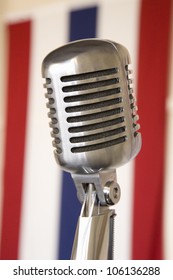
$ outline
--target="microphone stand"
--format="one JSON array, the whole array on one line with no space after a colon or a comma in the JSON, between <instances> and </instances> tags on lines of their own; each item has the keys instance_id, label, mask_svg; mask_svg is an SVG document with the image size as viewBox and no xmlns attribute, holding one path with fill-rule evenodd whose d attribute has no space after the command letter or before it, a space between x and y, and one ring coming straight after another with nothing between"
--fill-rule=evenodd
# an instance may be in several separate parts
<instances>
[{"instance_id":1,"label":"microphone stand","mask_svg":"<svg viewBox=\"0 0 173 280\"><path fill-rule=\"evenodd\" d=\"M71 257L72 260L113 260L114 256L114 230L115 210L110 207L115 204L119 201L120 197L120 188L116 180L116 170L109 170L107 171L101 171L100 173L94 174L77 175L77 174L72 175L76 186L77 190L78 197L82 204L81 212L79 217L75 235Z\"/></svg>"}]
</instances>

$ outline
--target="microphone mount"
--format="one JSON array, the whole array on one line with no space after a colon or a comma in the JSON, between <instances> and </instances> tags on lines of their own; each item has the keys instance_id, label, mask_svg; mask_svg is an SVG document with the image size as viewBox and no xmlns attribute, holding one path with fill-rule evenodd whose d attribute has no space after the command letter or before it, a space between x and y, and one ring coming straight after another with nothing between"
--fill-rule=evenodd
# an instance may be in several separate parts
<instances>
[{"instance_id":1,"label":"microphone mount","mask_svg":"<svg viewBox=\"0 0 173 280\"><path fill-rule=\"evenodd\" d=\"M78 220L71 258L77 260L87 260L85 259L96 260L113 259L114 246L114 220L116 215L114 209L110 207L114 205L119 201L120 197L120 188L117 182L116 170L105 170L95 174L73 174L72 176L76 186L78 198L82 204L81 212Z\"/></svg>"},{"instance_id":2,"label":"microphone mount","mask_svg":"<svg viewBox=\"0 0 173 280\"><path fill-rule=\"evenodd\" d=\"M117 182L117 179L116 170L103 170L97 173L83 174L71 174L75 184L77 191L77 195L80 202L83 203L86 195L87 189L88 184L93 184L94 188L96 192L97 198L101 205L106 205L108 206L116 204L119 201L120 197L120 188Z\"/></svg>"}]
</instances>

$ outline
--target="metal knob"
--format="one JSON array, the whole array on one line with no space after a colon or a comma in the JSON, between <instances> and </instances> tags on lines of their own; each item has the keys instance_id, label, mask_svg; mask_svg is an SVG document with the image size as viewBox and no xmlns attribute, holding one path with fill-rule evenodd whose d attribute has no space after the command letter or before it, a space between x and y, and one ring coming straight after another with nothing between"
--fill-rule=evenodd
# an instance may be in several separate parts
<instances>
[{"instance_id":1,"label":"metal knob","mask_svg":"<svg viewBox=\"0 0 173 280\"><path fill-rule=\"evenodd\" d=\"M107 205L113 205L119 202L121 193L120 188L120 187L117 182L112 181L108 181L105 186L103 191L104 191L105 198Z\"/></svg>"}]
</instances>

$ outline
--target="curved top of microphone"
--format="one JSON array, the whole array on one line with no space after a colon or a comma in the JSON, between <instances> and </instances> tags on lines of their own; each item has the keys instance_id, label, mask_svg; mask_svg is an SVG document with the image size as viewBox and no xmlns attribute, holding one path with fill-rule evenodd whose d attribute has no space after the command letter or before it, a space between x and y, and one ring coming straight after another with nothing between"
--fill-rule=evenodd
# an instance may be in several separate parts
<instances>
[{"instance_id":1,"label":"curved top of microphone","mask_svg":"<svg viewBox=\"0 0 173 280\"><path fill-rule=\"evenodd\" d=\"M138 132L139 128L137 110L134 99L132 86L131 71L129 67L130 61L129 53L125 47L112 41L95 39L87 39L70 43L53 51L45 57L42 66L42 74L46 81L45 86L47 90L46 96L48 100L47 106L50 110L48 114L51 120L50 125L52 129L53 145L55 148L55 157L59 165L65 170L77 174L96 173L102 170L116 168L126 163L138 153L141 147L141 134Z\"/></svg>"}]
</instances>

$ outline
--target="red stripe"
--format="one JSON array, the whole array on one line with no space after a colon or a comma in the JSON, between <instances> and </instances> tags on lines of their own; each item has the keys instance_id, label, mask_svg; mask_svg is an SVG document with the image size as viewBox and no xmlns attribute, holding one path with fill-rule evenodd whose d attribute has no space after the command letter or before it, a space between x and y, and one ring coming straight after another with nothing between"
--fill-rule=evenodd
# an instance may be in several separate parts
<instances>
[{"instance_id":1,"label":"red stripe","mask_svg":"<svg viewBox=\"0 0 173 280\"><path fill-rule=\"evenodd\" d=\"M0 255L0 259L18 259L18 254L19 235L20 225L21 203L22 191L23 175L24 159L25 138L26 130L26 117L28 93L29 60L30 44L30 33L31 25L29 21L25 22L13 24L7 26L8 38L8 72L7 93L8 97L7 106L6 139L5 157L4 180L3 216L2 219L2 231Z\"/></svg>"},{"instance_id":2,"label":"red stripe","mask_svg":"<svg viewBox=\"0 0 173 280\"><path fill-rule=\"evenodd\" d=\"M169 47L170 36L171 0L159 0L157 1L143 0L141 10L140 37L139 49L138 88L138 99L140 120L143 143L142 149L136 160L135 175L135 190L134 213L133 244L133 259L163 259L162 228L163 223L162 218L163 189L164 175L164 156L165 134L165 103L167 94Z\"/></svg>"}]
</instances>

